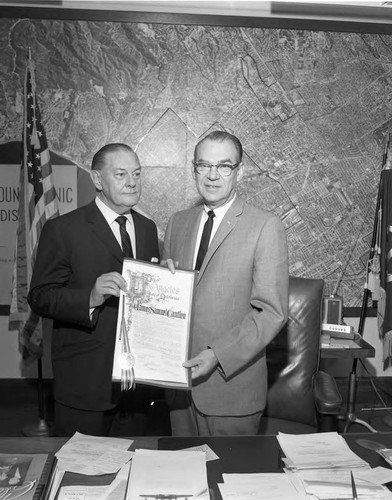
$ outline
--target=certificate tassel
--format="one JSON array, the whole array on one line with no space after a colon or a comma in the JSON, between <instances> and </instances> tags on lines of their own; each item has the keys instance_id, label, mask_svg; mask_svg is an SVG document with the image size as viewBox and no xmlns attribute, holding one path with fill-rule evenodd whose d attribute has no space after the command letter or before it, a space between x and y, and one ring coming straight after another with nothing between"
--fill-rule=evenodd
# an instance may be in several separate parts
<instances>
[{"instance_id":1,"label":"certificate tassel","mask_svg":"<svg viewBox=\"0 0 392 500\"><path fill-rule=\"evenodd\" d=\"M124 313L125 309L125 295L123 295L122 300L122 315L120 333L120 339L122 343L121 352L120 357L119 364L121 368L121 391L135 390L136 384L135 379L134 368L135 360L131 352Z\"/></svg>"}]
</instances>

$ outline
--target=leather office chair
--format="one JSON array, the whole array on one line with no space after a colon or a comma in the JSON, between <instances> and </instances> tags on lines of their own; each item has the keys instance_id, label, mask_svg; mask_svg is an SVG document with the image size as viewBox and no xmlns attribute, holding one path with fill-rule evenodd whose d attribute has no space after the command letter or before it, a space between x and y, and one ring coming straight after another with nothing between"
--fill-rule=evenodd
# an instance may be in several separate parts
<instances>
[{"instance_id":1,"label":"leather office chair","mask_svg":"<svg viewBox=\"0 0 392 500\"><path fill-rule=\"evenodd\" d=\"M322 430L335 430L333 426L334 420L330 417L338 414L342 401L334 379L327 373L318 371L320 355L322 305L324 281L320 279L301 278L290 276L289 283L289 315L287 323L267 348L268 384L267 404L260 425L259 434L276 434L280 432L296 434L315 432Z\"/></svg>"}]
</instances>

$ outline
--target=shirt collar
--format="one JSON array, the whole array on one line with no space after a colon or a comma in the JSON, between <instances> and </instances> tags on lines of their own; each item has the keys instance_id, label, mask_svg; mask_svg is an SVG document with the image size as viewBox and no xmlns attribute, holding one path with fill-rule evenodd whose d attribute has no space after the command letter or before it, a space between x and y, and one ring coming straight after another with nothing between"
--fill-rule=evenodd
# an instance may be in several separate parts
<instances>
[{"instance_id":1,"label":"shirt collar","mask_svg":"<svg viewBox=\"0 0 392 500\"><path fill-rule=\"evenodd\" d=\"M233 197L230 201L223 205L214 209L213 210L216 218L223 218L226 213L233 203L237 195L236 192ZM210 208L204 204L203 207L205 212L208 213L208 211L212 209Z\"/></svg>"},{"instance_id":2,"label":"shirt collar","mask_svg":"<svg viewBox=\"0 0 392 500\"><path fill-rule=\"evenodd\" d=\"M96 195L95 202L96 204L99 209L107 221L110 226L116 219L119 215L119 214L114 211L107 205L98 197ZM132 224L132 219L131 214L132 213L128 212L124 214L123 213Z\"/></svg>"}]
</instances>

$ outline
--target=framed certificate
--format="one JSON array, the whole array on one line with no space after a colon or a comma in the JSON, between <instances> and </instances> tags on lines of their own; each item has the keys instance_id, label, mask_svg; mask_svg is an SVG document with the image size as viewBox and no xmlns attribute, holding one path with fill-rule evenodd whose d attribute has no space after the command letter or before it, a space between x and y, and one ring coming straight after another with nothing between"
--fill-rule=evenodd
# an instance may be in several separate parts
<instances>
[{"instance_id":1,"label":"framed certificate","mask_svg":"<svg viewBox=\"0 0 392 500\"><path fill-rule=\"evenodd\" d=\"M190 369L181 366L188 359L191 333L190 331L194 288L195 284L195 271L177 270L173 275L168 268L134 259L124 259L122 274L128 284L128 293L121 292L119 306L113 369L113 380L121 381L122 390L132 389L136 383L140 383L188 390L191 386Z\"/></svg>"}]
</instances>

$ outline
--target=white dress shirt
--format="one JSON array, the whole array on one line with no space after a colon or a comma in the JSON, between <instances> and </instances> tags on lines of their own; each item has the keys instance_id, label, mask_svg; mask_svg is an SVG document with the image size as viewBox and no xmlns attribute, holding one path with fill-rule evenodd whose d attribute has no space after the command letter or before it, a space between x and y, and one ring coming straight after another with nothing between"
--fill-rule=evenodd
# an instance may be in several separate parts
<instances>
[{"instance_id":1,"label":"white dress shirt","mask_svg":"<svg viewBox=\"0 0 392 500\"><path fill-rule=\"evenodd\" d=\"M121 248L122 248L120 231L120 227L116 219L120 215L115 212L103 202L100 198L96 197L95 202L102 214L104 216ZM137 258L137 254L136 241L135 231L133 219L131 213L125 213L127 220L126 225L126 229L130 237L131 241L133 254L134 258Z\"/></svg>"},{"instance_id":2,"label":"white dress shirt","mask_svg":"<svg viewBox=\"0 0 392 500\"><path fill-rule=\"evenodd\" d=\"M122 248L120 231L120 227L118 223L115 219L120 215L115 212L97 197L96 196L95 201L98 208L106 220L121 248ZM130 237L131 241L134 258L136 258L136 241L134 225L133 220L131 213L128 213L123 215L125 215L127 219L126 226L127 231ZM92 318L92 315L95 309L95 307L89 309L90 319Z\"/></svg>"}]
</instances>

